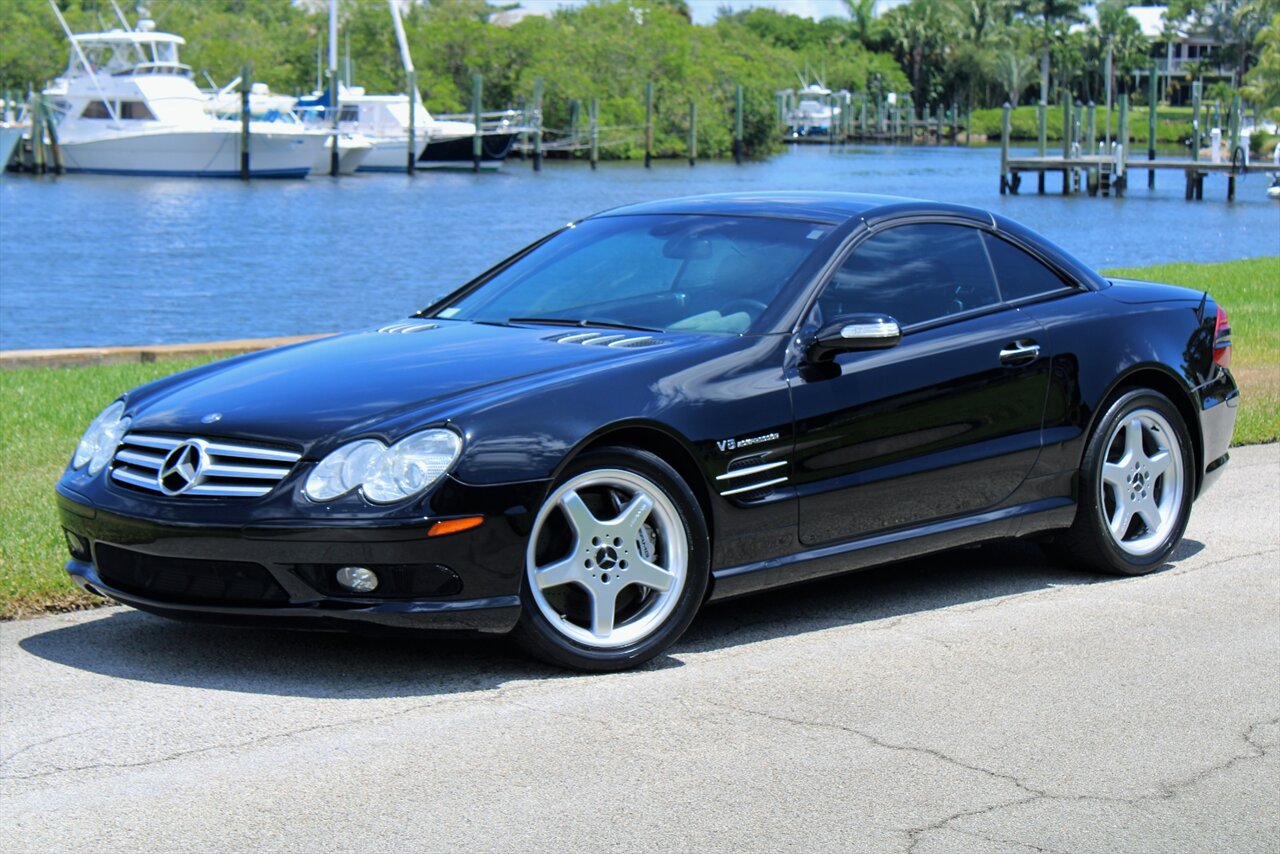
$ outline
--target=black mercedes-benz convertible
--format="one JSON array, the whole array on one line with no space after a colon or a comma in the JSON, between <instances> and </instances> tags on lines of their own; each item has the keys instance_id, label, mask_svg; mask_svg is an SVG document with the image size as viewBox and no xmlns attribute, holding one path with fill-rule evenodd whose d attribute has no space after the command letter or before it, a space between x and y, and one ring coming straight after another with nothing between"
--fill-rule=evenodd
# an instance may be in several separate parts
<instances>
[{"instance_id":1,"label":"black mercedes-benz convertible","mask_svg":"<svg viewBox=\"0 0 1280 854\"><path fill-rule=\"evenodd\" d=\"M56 490L74 579L89 591L168 617L323 628L394 627L513 633L530 653L559 665L590 670L622 669L650 659L678 640L704 602L995 538L1034 537L1078 565L1133 575L1161 567L1181 540L1194 499L1223 471L1238 404L1227 315L1208 294L1157 283L1105 279L1045 239L999 216L971 208L886 197L815 193L765 193L695 197L635 205L591 216L549 235L410 317L378 327L221 361L122 394L89 426Z\"/></svg>"}]
</instances>

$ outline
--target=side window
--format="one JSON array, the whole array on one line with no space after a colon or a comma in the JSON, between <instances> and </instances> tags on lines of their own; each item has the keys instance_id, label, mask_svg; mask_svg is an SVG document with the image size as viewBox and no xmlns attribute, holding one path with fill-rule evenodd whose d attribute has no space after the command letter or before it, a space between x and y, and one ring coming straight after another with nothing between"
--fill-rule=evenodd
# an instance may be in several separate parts
<instances>
[{"instance_id":1,"label":"side window","mask_svg":"<svg viewBox=\"0 0 1280 854\"><path fill-rule=\"evenodd\" d=\"M988 234L983 234L1001 293L1005 301L1012 301L1065 289L1069 287L1056 273L1028 253L1001 238Z\"/></svg>"},{"instance_id":2,"label":"side window","mask_svg":"<svg viewBox=\"0 0 1280 854\"><path fill-rule=\"evenodd\" d=\"M932 223L898 226L875 235L858 245L827 286L817 302L824 319L850 313L883 313L891 316L905 327L999 303L999 295L979 230L964 226Z\"/></svg>"}]
</instances>

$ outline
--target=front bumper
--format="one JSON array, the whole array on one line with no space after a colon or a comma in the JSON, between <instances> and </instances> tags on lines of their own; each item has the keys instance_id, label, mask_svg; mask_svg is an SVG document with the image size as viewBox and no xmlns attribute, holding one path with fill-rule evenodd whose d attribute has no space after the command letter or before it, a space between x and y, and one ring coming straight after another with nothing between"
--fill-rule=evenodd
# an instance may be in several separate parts
<instances>
[{"instance_id":1,"label":"front bumper","mask_svg":"<svg viewBox=\"0 0 1280 854\"><path fill-rule=\"evenodd\" d=\"M511 630L520 614L519 594L526 541L524 519L508 516L487 517L480 527L441 537L426 536L433 519L380 525L369 522L317 527L315 523L273 524L269 527L201 525L127 516L96 508L68 490L58 489L58 510L73 553L65 568L78 586L131 606L168 617L209 622L339 630L356 629L412 629L499 633ZM371 567L384 581L372 594L358 595L342 590L332 579L341 566Z\"/></svg>"}]
</instances>

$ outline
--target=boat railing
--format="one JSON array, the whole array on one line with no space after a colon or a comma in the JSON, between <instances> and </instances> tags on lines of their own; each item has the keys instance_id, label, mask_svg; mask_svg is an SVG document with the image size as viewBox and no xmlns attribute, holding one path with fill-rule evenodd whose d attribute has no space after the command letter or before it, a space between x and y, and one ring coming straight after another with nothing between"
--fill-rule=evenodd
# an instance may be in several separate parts
<instances>
[{"instance_id":1,"label":"boat railing","mask_svg":"<svg viewBox=\"0 0 1280 854\"><path fill-rule=\"evenodd\" d=\"M524 116L520 110L509 109L498 111L489 111L480 113L480 131L482 135L531 131L533 127L526 127L522 124ZM440 114L432 113L433 118L442 121L473 122L476 116L472 113Z\"/></svg>"}]
</instances>

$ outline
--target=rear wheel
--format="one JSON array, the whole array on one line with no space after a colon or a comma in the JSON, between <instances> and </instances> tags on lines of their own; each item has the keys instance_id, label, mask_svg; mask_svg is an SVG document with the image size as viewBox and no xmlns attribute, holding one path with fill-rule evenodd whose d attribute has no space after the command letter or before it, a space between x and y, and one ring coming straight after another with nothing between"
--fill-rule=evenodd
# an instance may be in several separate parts
<instances>
[{"instance_id":1,"label":"rear wheel","mask_svg":"<svg viewBox=\"0 0 1280 854\"><path fill-rule=\"evenodd\" d=\"M593 671L626 669L651 659L675 642L689 625L702 600L708 581L709 551L705 523L693 494L672 468L655 455L635 449L612 448L588 452L569 466L538 512L527 549L521 618L516 630L517 639L532 655L559 666Z\"/></svg>"},{"instance_id":2,"label":"rear wheel","mask_svg":"<svg viewBox=\"0 0 1280 854\"><path fill-rule=\"evenodd\" d=\"M1081 470L1079 506L1074 526L1054 542L1068 557L1102 571L1131 575L1144 574L1162 565L1180 542L1188 521L1193 497L1194 469L1189 434L1179 412L1165 396L1144 388L1124 393L1109 405L1087 446Z\"/></svg>"}]
</instances>

